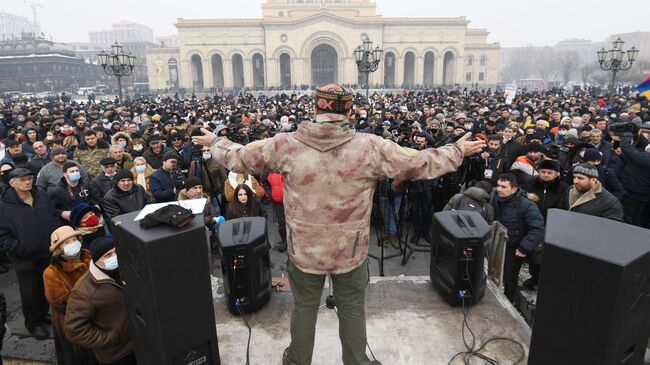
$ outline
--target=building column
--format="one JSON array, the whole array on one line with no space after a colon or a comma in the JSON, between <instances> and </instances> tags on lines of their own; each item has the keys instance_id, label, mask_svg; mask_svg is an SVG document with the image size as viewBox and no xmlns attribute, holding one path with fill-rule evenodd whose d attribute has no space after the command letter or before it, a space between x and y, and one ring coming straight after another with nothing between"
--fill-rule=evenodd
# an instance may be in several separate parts
<instances>
[{"instance_id":1,"label":"building column","mask_svg":"<svg viewBox=\"0 0 650 365\"><path fill-rule=\"evenodd\" d=\"M465 78L465 58L460 56L455 59L455 72L456 78L455 82L456 84L460 84L462 85L466 83Z\"/></svg>"},{"instance_id":2,"label":"building column","mask_svg":"<svg viewBox=\"0 0 650 365\"><path fill-rule=\"evenodd\" d=\"M306 62L304 58L296 58L292 60L292 83L299 86L304 84L308 84L308 77L306 68L308 67Z\"/></svg>"},{"instance_id":3,"label":"building column","mask_svg":"<svg viewBox=\"0 0 650 365\"><path fill-rule=\"evenodd\" d=\"M192 77L191 72L190 63L189 59L184 59L179 62L178 66L179 66L178 70L179 72L178 77L179 75L179 87L189 89L192 87Z\"/></svg>"},{"instance_id":4,"label":"building column","mask_svg":"<svg viewBox=\"0 0 650 365\"><path fill-rule=\"evenodd\" d=\"M444 57L445 56L441 55L437 57L436 57L434 61L434 78L433 83L438 86L442 85L444 77Z\"/></svg>"},{"instance_id":5,"label":"building column","mask_svg":"<svg viewBox=\"0 0 650 365\"><path fill-rule=\"evenodd\" d=\"M272 87L279 87L280 85L278 67L279 69L279 61L269 57L264 57L265 69L265 83L267 88Z\"/></svg>"},{"instance_id":6,"label":"building column","mask_svg":"<svg viewBox=\"0 0 650 365\"><path fill-rule=\"evenodd\" d=\"M203 77L203 81L204 89L209 89L213 87L214 85L213 81L212 68L211 62L206 58L204 58L203 60L202 58Z\"/></svg>"},{"instance_id":7,"label":"building column","mask_svg":"<svg viewBox=\"0 0 650 365\"><path fill-rule=\"evenodd\" d=\"M420 84L420 85L424 84L424 57L421 55L415 58L415 70L414 80L416 85Z\"/></svg>"},{"instance_id":8,"label":"building column","mask_svg":"<svg viewBox=\"0 0 650 365\"><path fill-rule=\"evenodd\" d=\"M224 87L229 89L233 87L233 79L232 66L231 59L227 58L223 58L222 61L223 65Z\"/></svg>"},{"instance_id":9,"label":"building column","mask_svg":"<svg viewBox=\"0 0 650 365\"><path fill-rule=\"evenodd\" d=\"M244 77L244 87L248 87L253 88L254 84L253 73L253 68L252 59L248 58L243 59Z\"/></svg>"},{"instance_id":10,"label":"building column","mask_svg":"<svg viewBox=\"0 0 650 365\"><path fill-rule=\"evenodd\" d=\"M401 86L404 82L404 76L403 72L404 68L404 63L403 65L404 60L401 56L401 55L396 54L395 61L395 85L399 88L401 88Z\"/></svg>"}]
</instances>

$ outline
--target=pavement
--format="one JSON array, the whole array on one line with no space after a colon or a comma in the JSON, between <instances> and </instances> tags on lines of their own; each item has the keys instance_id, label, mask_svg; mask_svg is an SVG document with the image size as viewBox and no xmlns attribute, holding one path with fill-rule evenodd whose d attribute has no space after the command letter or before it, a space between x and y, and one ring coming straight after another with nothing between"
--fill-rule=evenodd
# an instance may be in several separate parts
<instances>
[{"instance_id":1,"label":"pavement","mask_svg":"<svg viewBox=\"0 0 650 365\"><path fill-rule=\"evenodd\" d=\"M453 355L465 349L461 336L462 308L448 306L434 290L429 281L429 252L416 252L402 265L403 255L384 260L384 277L380 276L379 260L370 259L371 282L367 292L367 322L369 343L375 355L384 365L397 364L447 364ZM0 289L7 297L8 329L1 354L5 364L56 364L53 340L38 341L29 335L23 325L18 288L14 272L0 275ZM251 342L251 364L279 364L282 352L289 343L289 322L292 300L290 292L274 292L269 304L249 318L253 331ZM530 330L519 313L489 281L489 287L483 300L469 311L469 323L480 344L494 336L510 337L521 343L527 355L530 338ZM240 318L232 315L227 311L223 293L221 267L217 261L212 277L218 335L222 364L245 364L245 345L248 334ZM334 311L325 308L319 315L313 365L340 364L341 351L338 336L338 325ZM521 352L517 345L504 343L489 344L487 354L495 357L503 364L513 364ZM275 279L286 276L286 254L273 249L271 253L272 274ZM273 247L280 239L270 206L262 206L267 213L269 241ZM373 228L369 254L381 257L381 250ZM387 242L384 246L385 256L400 253ZM426 250L426 242L422 240L417 248ZM463 361L458 359L453 364L459 364ZM328 293L324 288L323 297ZM476 360L470 364L480 364Z\"/></svg>"}]
</instances>

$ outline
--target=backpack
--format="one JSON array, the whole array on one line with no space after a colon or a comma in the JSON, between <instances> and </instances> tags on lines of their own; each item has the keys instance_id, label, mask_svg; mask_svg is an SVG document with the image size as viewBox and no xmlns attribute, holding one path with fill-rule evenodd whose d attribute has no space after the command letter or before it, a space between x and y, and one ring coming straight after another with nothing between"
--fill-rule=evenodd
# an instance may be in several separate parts
<instances>
[{"instance_id":1,"label":"backpack","mask_svg":"<svg viewBox=\"0 0 650 365\"><path fill-rule=\"evenodd\" d=\"M472 211L479 213L485 219L487 219L487 214L486 209L482 203L464 194L459 200L457 206L455 210Z\"/></svg>"}]
</instances>

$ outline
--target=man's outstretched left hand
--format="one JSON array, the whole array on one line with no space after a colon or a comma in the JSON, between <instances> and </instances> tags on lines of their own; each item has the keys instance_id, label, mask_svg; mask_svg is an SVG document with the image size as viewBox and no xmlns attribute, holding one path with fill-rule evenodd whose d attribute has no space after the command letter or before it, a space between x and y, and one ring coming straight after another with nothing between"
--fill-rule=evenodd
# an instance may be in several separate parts
<instances>
[{"instance_id":1,"label":"man's outstretched left hand","mask_svg":"<svg viewBox=\"0 0 650 365\"><path fill-rule=\"evenodd\" d=\"M486 147L486 143L482 139L478 139L475 141L468 141L472 137L472 133L467 133L457 141L464 146L464 157L471 156L482 151Z\"/></svg>"},{"instance_id":2,"label":"man's outstretched left hand","mask_svg":"<svg viewBox=\"0 0 650 365\"><path fill-rule=\"evenodd\" d=\"M202 135L198 136L193 136L192 138L192 142L200 145L210 147L212 142L216 137L217 136L213 133L207 130L208 129L201 128Z\"/></svg>"}]
</instances>

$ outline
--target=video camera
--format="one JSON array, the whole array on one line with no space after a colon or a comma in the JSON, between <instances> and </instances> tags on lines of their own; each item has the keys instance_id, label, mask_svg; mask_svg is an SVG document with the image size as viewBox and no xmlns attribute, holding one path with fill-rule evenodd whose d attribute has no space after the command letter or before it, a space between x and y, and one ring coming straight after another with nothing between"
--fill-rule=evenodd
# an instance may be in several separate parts
<instances>
[{"instance_id":1,"label":"video camera","mask_svg":"<svg viewBox=\"0 0 650 365\"><path fill-rule=\"evenodd\" d=\"M638 127L636 124L629 122L618 122L620 123L615 123L609 126L609 130L615 134L616 135L621 135L628 132L631 133L635 133L638 131Z\"/></svg>"}]
</instances>

